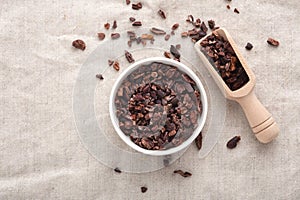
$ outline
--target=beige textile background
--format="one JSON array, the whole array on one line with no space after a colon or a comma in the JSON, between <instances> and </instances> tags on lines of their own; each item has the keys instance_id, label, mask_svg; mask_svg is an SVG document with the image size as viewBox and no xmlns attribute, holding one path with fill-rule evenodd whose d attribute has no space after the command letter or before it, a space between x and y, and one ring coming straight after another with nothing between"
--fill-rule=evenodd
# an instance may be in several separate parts
<instances>
[{"instance_id":1,"label":"beige textile background","mask_svg":"<svg viewBox=\"0 0 300 200\"><path fill-rule=\"evenodd\" d=\"M230 2L231 10L226 9L227 1L196 0L142 1L144 7L138 11L134 11L121 0L65 1L47 0L43 1L23 0L0 0L0 7L0 192L0 199L225 199L300 199L300 80L300 3L296 0L287 1L277 0L246 0ZM185 19L188 13L205 20L215 19L217 24L227 28L233 36L257 78L256 92L259 98L275 117L281 129L281 133L277 140L267 145L259 144L253 136L240 107L235 102L227 102L227 116L223 132L216 146L209 156L203 160L198 160L196 147L192 145L184 155L172 165L156 172L141 174L116 173L95 160L82 145L77 134L72 114L72 92L79 69L90 53L101 43L94 34L104 30L103 23L118 20L118 31L124 31L132 28L127 19L131 16L139 18L145 26L169 27L176 22L182 24L178 33L186 29ZM235 150L228 150L225 145L229 138L239 133L243 139ZM72 40L82 38L87 44L87 49L82 52L71 48ZM193 176L185 179L172 173L176 168L192 172ZM267 37L274 37L280 41L280 46L274 49L266 44ZM160 8L166 11L168 19L162 20L156 13ZM248 40L255 46L249 53L243 48ZM140 191L140 186L148 186L148 191L143 195ZM232 11L235 6L241 11L239 15Z\"/></svg>"}]
</instances>

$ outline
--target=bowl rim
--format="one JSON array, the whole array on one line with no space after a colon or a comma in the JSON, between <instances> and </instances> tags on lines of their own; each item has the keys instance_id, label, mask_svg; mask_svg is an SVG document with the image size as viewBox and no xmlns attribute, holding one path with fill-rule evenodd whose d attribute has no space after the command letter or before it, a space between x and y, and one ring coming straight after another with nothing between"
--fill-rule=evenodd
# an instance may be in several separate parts
<instances>
[{"instance_id":1,"label":"bowl rim","mask_svg":"<svg viewBox=\"0 0 300 200\"><path fill-rule=\"evenodd\" d=\"M144 154L156 156L161 156L173 154L182 150L188 147L195 139L203 128L207 117L208 107L207 95L203 85L201 81L195 73L188 67L182 63L168 58L160 57L150 57L137 61L131 65L121 73L115 82L112 89L110 94L109 105L109 112L111 121L115 130L118 134L121 139L129 146L135 150ZM119 128L117 116L115 114L115 107L114 100L118 89L123 81L126 77L140 66L143 65L152 63L154 62L159 62L164 64L171 65L177 67L181 71L189 75L195 82L200 92L202 107L202 112L198 121L198 125L190 137L181 144L179 146L173 147L169 149L163 150L148 150L141 147L132 142L129 137L125 135L121 129Z\"/></svg>"}]
</instances>

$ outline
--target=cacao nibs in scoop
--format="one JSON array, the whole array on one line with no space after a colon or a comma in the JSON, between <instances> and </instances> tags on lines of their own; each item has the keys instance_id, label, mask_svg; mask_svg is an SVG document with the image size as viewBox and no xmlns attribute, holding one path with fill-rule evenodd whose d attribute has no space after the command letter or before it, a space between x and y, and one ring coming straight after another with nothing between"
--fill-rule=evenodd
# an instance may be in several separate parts
<instances>
[{"instance_id":1,"label":"cacao nibs in scoop","mask_svg":"<svg viewBox=\"0 0 300 200\"><path fill-rule=\"evenodd\" d=\"M101 75L103 74L97 74L96 77L97 78L101 80L103 80L105 78Z\"/></svg>"},{"instance_id":2,"label":"cacao nibs in scoop","mask_svg":"<svg viewBox=\"0 0 300 200\"><path fill-rule=\"evenodd\" d=\"M201 47L201 51L205 52L206 56L211 63L216 69L228 87L233 91L234 91L244 86L249 80L249 78L246 72L234 51L230 43L227 41L215 31L211 35L206 38L200 43Z\"/></svg>"},{"instance_id":3,"label":"cacao nibs in scoop","mask_svg":"<svg viewBox=\"0 0 300 200\"><path fill-rule=\"evenodd\" d=\"M110 27L110 23L106 23L105 25L104 23L104 28L108 30Z\"/></svg>"},{"instance_id":4,"label":"cacao nibs in scoop","mask_svg":"<svg viewBox=\"0 0 300 200\"><path fill-rule=\"evenodd\" d=\"M276 40L272 38L268 38L267 43L271 45L276 47L279 46L279 41Z\"/></svg>"},{"instance_id":5,"label":"cacao nibs in scoop","mask_svg":"<svg viewBox=\"0 0 300 200\"><path fill-rule=\"evenodd\" d=\"M85 42L82 40L78 39L72 42L72 46L83 51L85 50L86 46Z\"/></svg>"},{"instance_id":6,"label":"cacao nibs in scoop","mask_svg":"<svg viewBox=\"0 0 300 200\"><path fill-rule=\"evenodd\" d=\"M135 4L132 4L132 9L137 10L141 9L142 8L142 4L143 3L139 2Z\"/></svg>"},{"instance_id":7,"label":"cacao nibs in scoop","mask_svg":"<svg viewBox=\"0 0 300 200\"><path fill-rule=\"evenodd\" d=\"M226 148L232 149L236 147L238 142L240 141L241 137L240 136L236 136L234 137L228 141L226 146L228 147Z\"/></svg>"},{"instance_id":8,"label":"cacao nibs in scoop","mask_svg":"<svg viewBox=\"0 0 300 200\"><path fill-rule=\"evenodd\" d=\"M135 61L131 53L125 50L125 56L127 60L129 63L133 63Z\"/></svg>"},{"instance_id":9,"label":"cacao nibs in scoop","mask_svg":"<svg viewBox=\"0 0 300 200\"><path fill-rule=\"evenodd\" d=\"M252 44L248 42L245 47L247 50L251 50L253 47L253 45Z\"/></svg>"},{"instance_id":10,"label":"cacao nibs in scoop","mask_svg":"<svg viewBox=\"0 0 300 200\"><path fill-rule=\"evenodd\" d=\"M192 176L192 173L185 171L187 172L183 172L182 170L176 170L172 173L178 174L185 178L188 177Z\"/></svg>"},{"instance_id":11,"label":"cacao nibs in scoop","mask_svg":"<svg viewBox=\"0 0 300 200\"><path fill-rule=\"evenodd\" d=\"M115 172L120 173L122 172L118 167L114 169Z\"/></svg>"},{"instance_id":12,"label":"cacao nibs in scoop","mask_svg":"<svg viewBox=\"0 0 300 200\"><path fill-rule=\"evenodd\" d=\"M144 186L142 187L141 188L141 192L144 193L148 190L148 188Z\"/></svg>"},{"instance_id":13,"label":"cacao nibs in scoop","mask_svg":"<svg viewBox=\"0 0 300 200\"><path fill-rule=\"evenodd\" d=\"M105 34L103 33L98 33L97 36L98 34L98 39L101 40L103 40L105 38Z\"/></svg>"},{"instance_id":14,"label":"cacao nibs in scoop","mask_svg":"<svg viewBox=\"0 0 300 200\"><path fill-rule=\"evenodd\" d=\"M195 140L195 143L199 151L201 149L202 145L202 133L201 131Z\"/></svg>"}]
</instances>

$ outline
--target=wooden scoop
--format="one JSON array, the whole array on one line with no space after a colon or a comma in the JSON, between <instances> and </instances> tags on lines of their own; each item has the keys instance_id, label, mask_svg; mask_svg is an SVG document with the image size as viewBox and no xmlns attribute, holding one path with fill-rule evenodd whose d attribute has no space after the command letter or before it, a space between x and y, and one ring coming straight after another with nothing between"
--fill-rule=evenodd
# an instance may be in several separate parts
<instances>
[{"instance_id":1,"label":"wooden scoop","mask_svg":"<svg viewBox=\"0 0 300 200\"><path fill-rule=\"evenodd\" d=\"M237 57L245 70L250 80L243 86L239 89L232 91L226 84L218 73L214 66L211 64L205 55L201 50L201 46L200 44L207 36L198 41L195 45L195 48L208 70L227 99L234 100L240 104L243 109L245 114L252 129L256 137L260 142L265 143L271 142L275 138L279 135L279 128L272 116L261 103L257 98L253 90L256 82L254 74L248 66L238 49L235 43L232 38L229 34L225 29L219 29L214 31L229 42L235 52Z\"/></svg>"}]
</instances>

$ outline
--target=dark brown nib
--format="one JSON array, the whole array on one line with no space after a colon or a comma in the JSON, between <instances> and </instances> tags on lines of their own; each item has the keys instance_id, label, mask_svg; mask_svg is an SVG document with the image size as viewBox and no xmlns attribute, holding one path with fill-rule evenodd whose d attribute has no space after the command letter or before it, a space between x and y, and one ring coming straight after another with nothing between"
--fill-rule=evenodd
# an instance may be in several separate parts
<instances>
[{"instance_id":1,"label":"dark brown nib","mask_svg":"<svg viewBox=\"0 0 300 200\"><path fill-rule=\"evenodd\" d=\"M117 71L121 70L120 69L120 66L118 61L115 61L113 64L113 68Z\"/></svg>"},{"instance_id":2,"label":"dark brown nib","mask_svg":"<svg viewBox=\"0 0 300 200\"><path fill-rule=\"evenodd\" d=\"M120 173L122 172L118 167L114 169L115 172Z\"/></svg>"},{"instance_id":3,"label":"dark brown nib","mask_svg":"<svg viewBox=\"0 0 300 200\"><path fill-rule=\"evenodd\" d=\"M201 131L195 140L195 143L199 151L201 149L202 145L202 133Z\"/></svg>"},{"instance_id":4,"label":"dark brown nib","mask_svg":"<svg viewBox=\"0 0 300 200\"><path fill-rule=\"evenodd\" d=\"M166 15L164 11L163 10L159 10L158 13L161 17L161 18L166 19Z\"/></svg>"},{"instance_id":5,"label":"dark brown nib","mask_svg":"<svg viewBox=\"0 0 300 200\"><path fill-rule=\"evenodd\" d=\"M157 35L165 35L166 33L164 30L153 27L153 28L150 29L151 32Z\"/></svg>"},{"instance_id":6,"label":"dark brown nib","mask_svg":"<svg viewBox=\"0 0 300 200\"><path fill-rule=\"evenodd\" d=\"M98 34L98 39L101 40L103 40L105 38L105 34L103 33L98 33L97 36Z\"/></svg>"},{"instance_id":7,"label":"dark brown nib","mask_svg":"<svg viewBox=\"0 0 300 200\"><path fill-rule=\"evenodd\" d=\"M142 26L142 23L140 21L136 21L132 23L132 26Z\"/></svg>"},{"instance_id":8,"label":"dark brown nib","mask_svg":"<svg viewBox=\"0 0 300 200\"><path fill-rule=\"evenodd\" d=\"M236 8L234 8L234 12L238 14L240 13L238 9Z\"/></svg>"},{"instance_id":9,"label":"dark brown nib","mask_svg":"<svg viewBox=\"0 0 300 200\"><path fill-rule=\"evenodd\" d=\"M170 39L170 34L166 34L164 39L167 41Z\"/></svg>"},{"instance_id":10,"label":"dark brown nib","mask_svg":"<svg viewBox=\"0 0 300 200\"><path fill-rule=\"evenodd\" d=\"M104 24L104 28L108 30L110 28L110 24L109 23L105 23L107 24Z\"/></svg>"},{"instance_id":11,"label":"dark brown nib","mask_svg":"<svg viewBox=\"0 0 300 200\"><path fill-rule=\"evenodd\" d=\"M180 53L179 52L174 45L171 45L170 50L171 54L176 58L179 59L180 57Z\"/></svg>"},{"instance_id":12,"label":"dark brown nib","mask_svg":"<svg viewBox=\"0 0 300 200\"><path fill-rule=\"evenodd\" d=\"M129 63L133 63L135 61L131 53L125 50L125 56L127 60Z\"/></svg>"},{"instance_id":13,"label":"dark brown nib","mask_svg":"<svg viewBox=\"0 0 300 200\"><path fill-rule=\"evenodd\" d=\"M193 175L191 173L186 171L187 172L183 172L182 170L175 170L174 173L176 174L180 174L181 176L187 178L185 177L189 177Z\"/></svg>"},{"instance_id":14,"label":"dark brown nib","mask_svg":"<svg viewBox=\"0 0 300 200\"><path fill-rule=\"evenodd\" d=\"M176 30L179 26L179 25L180 24L176 23L172 26L172 30Z\"/></svg>"},{"instance_id":15,"label":"dark brown nib","mask_svg":"<svg viewBox=\"0 0 300 200\"><path fill-rule=\"evenodd\" d=\"M253 47L253 45L252 44L248 42L245 47L247 50L251 50Z\"/></svg>"},{"instance_id":16,"label":"dark brown nib","mask_svg":"<svg viewBox=\"0 0 300 200\"><path fill-rule=\"evenodd\" d=\"M226 144L227 148L232 149L236 147L238 142L240 141L241 137L240 136L236 136L234 137L228 141L227 146Z\"/></svg>"},{"instance_id":17,"label":"dark brown nib","mask_svg":"<svg viewBox=\"0 0 300 200\"><path fill-rule=\"evenodd\" d=\"M117 28L117 22L118 21L114 20L112 28L115 29Z\"/></svg>"},{"instance_id":18,"label":"dark brown nib","mask_svg":"<svg viewBox=\"0 0 300 200\"><path fill-rule=\"evenodd\" d=\"M136 4L132 4L132 9L137 10L141 9L142 8L142 4L143 3L139 2Z\"/></svg>"},{"instance_id":19,"label":"dark brown nib","mask_svg":"<svg viewBox=\"0 0 300 200\"><path fill-rule=\"evenodd\" d=\"M114 39L118 39L120 36L120 34L118 33L111 33L111 38Z\"/></svg>"},{"instance_id":20,"label":"dark brown nib","mask_svg":"<svg viewBox=\"0 0 300 200\"><path fill-rule=\"evenodd\" d=\"M194 22L194 18L193 15L188 15L188 19L187 17L186 21L192 23Z\"/></svg>"},{"instance_id":21,"label":"dark brown nib","mask_svg":"<svg viewBox=\"0 0 300 200\"><path fill-rule=\"evenodd\" d=\"M141 186L141 192L144 193L148 190L148 188L143 186L142 188Z\"/></svg>"},{"instance_id":22,"label":"dark brown nib","mask_svg":"<svg viewBox=\"0 0 300 200\"><path fill-rule=\"evenodd\" d=\"M108 60L109 67L110 66L112 66L114 62L113 60Z\"/></svg>"},{"instance_id":23,"label":"dark brown nib","mask_svg":"<svg viewBox=\"0 0 300 200\"><path fill-rule=\"evenodd\" d=\"M104 79L102 75L103 74L97 74L96 77L97 78L101 80L103 80Z\"/></svg>"},{"instance_id":24,"label":"dark brown nib","mask_svg":"<svg viewBox=\"0 0 300 200\"><path fill-rule=\"evenodd\" d=\"M273 46L277 46L275 47L279 46L279 41L276 40L272 38L268 38L267 43Z\"/></svg>"},{"instance_id":25,"label":"dark brown nib","mask_svg":"<svg viewBox=\"0 0 300 200\"><path fill-rule=\"evenodd\" d=\"M227 4L226 8L227 6L227 9L230 9L231 8L229 4Z\"/></svg>"},{"instance_id":26,"label":"dark brown nib","mask_svg":"<svg viewBox=\"0 0 300 200\"><path fill-rule=\"evenodd\" d=\"M134 22L136 19L134 17L130 17L129 20L130 22Z\"/></svg>"},{"instance_id":27,"label":"dark brown nib","mask_svg":"<svg viewBox=\"0 0 300 200\"><path fill-rule=\"evenodd\" d=\"M128 5L132 2L130 0L126 0L126 4Z\"/></svg>"},{"instance_id":28,"label":"dark brown nib","mask_svg":"<svg viewBox=\"0 0 300 200\"><path fill-rule=\"evenodd\" d=\"M215 21L213 20L209 20L208 23L210 29L214 29L215 25Z\"/></svg>"},{"instance_id":29,"label":"dark brown nib","mask_svg":"<svg viewBox=\"0 0 300 200\"><path fill-rule=\"evenodd\" d=\"M82 40L78 39L72 42L72 46L83 51L85 50L86 46L85 42Z\"/></svg>"}]
</instances>

